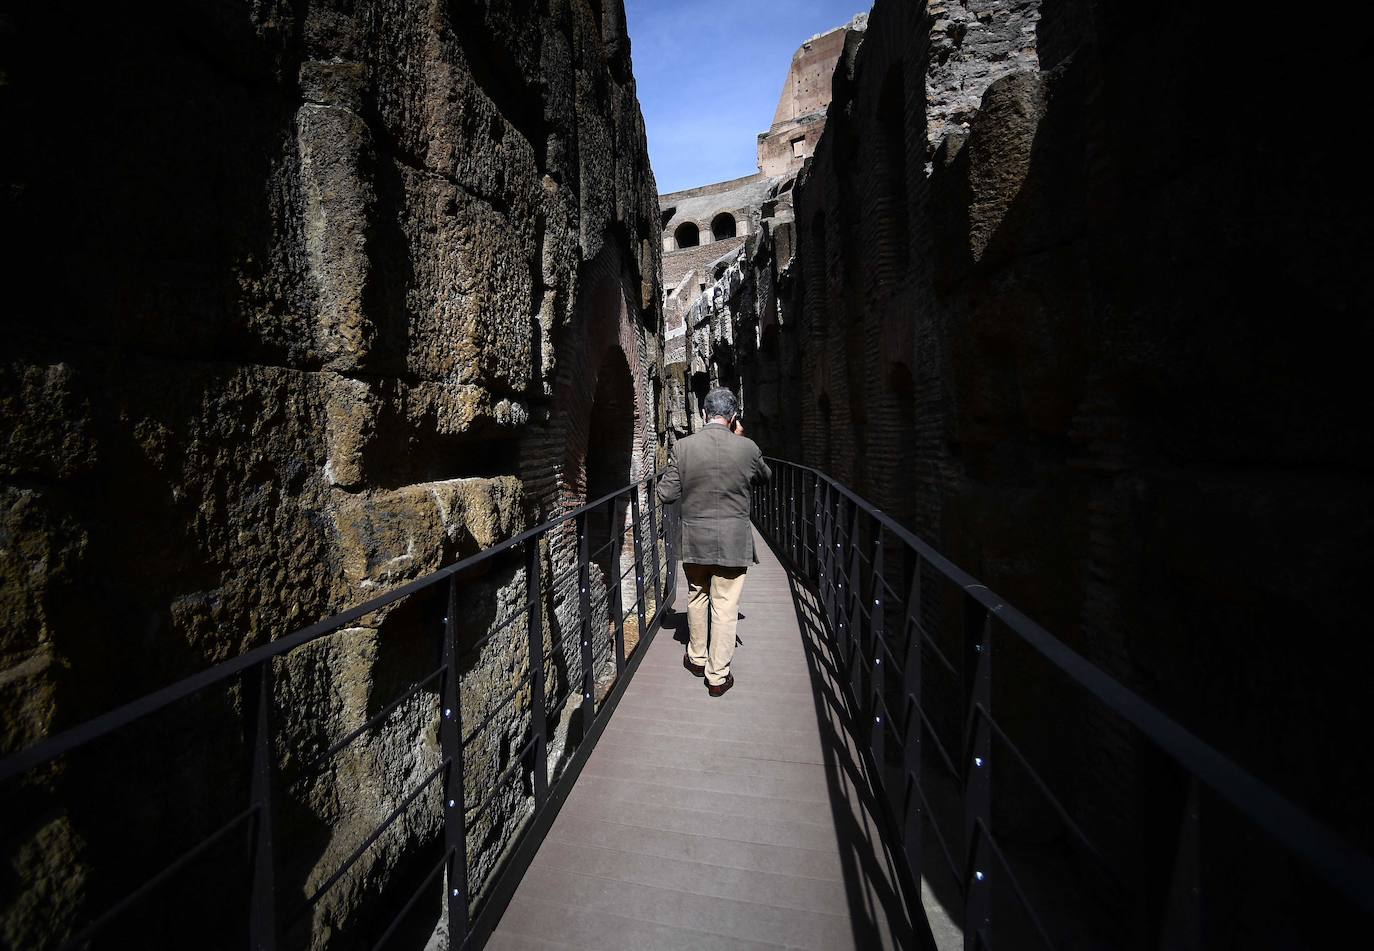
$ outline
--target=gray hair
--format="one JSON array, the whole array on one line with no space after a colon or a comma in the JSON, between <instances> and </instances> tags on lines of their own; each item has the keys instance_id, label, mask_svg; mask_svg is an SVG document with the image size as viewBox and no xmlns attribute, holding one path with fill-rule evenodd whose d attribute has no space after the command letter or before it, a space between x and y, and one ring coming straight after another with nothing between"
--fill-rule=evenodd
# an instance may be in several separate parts
<instances>
[{"instance_id":1,"label":"gray hair","mask_svg":"<svg viewBox=\"0 0 1374 951\"><path fill-rule=\"evenodd\" d=\"M717 387L708 392L703 403L705 415L708 420L715 417L729 419L736 416L738 412L738 403L732 391L725 387Z\"/></svg>"}]
</instances>

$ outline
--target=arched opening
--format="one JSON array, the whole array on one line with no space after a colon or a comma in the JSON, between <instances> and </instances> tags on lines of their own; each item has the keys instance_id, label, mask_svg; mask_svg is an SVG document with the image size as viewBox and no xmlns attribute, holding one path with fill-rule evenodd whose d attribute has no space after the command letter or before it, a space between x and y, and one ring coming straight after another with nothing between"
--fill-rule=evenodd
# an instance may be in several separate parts
<instances>
[{"instance_id":1,"label":"arched opening","mask_svg":"<svg viewBox=\"0 0 1374 951\"><path fill-rule=\"evenodd\" d=\"M714 217L711 224L712 233L715 240L735 237L737 233L737 223L733 215L727 212L722 212Z\"/></svg>"},{"instance_id":2,"label":"arched opening","mask_svg":"<svg viewBox=\"0 0 1374 951\"><path fill-rule=\"evenodd\" d=\"M700 237L697 225L692 222L683 222L673 231L677 249L699 246Z\"/></svg>"},{"instance_id":3,"label":"arched opening","mask_svg":"<svg viewBox=\"0 0 1374 951\"><path fill-rule=\"evenodd\" d=\"M776 323L771 323L762 330L759 348L760 353L771 358L776 357L778 345L778 332Z\"/></svg>"},{"instance_id":4,"label":"arched opening","mask_svg":"<svg viewBox=\"0 0 1374 951\"><path fill-rule=\"evenodd\" d=\"M704 372L697 372L692 374L691 385L694 402L693 411L698 417L704 410L704 400L710 388L708 375Z\"/></svg>"},{"instance_id":5,"label":"arched opening","mask_svg":"<svg viewBox=\"0 0 1374 951\"><path fill-rule=\"evenodd\" d=\"M585 468L587 501L593 501L630 483L635 426L634 383L627 363L619 348L611 348L605 355L598 378L589 421ZM626 503L622 500L614 506L601 506L588 516L588 550L596 553L606 546L617 526L623 526ZM611 552L608 548L593 559L609 580L619 573L612 573Z\"/></svg>"}]
</instances>

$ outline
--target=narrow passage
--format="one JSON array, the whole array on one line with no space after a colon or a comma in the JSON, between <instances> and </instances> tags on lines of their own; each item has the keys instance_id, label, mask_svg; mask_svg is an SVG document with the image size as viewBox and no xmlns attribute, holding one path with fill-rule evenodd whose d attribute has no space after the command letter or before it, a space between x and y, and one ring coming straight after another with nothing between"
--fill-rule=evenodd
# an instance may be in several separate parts
<instances>
[{"instance_id":1,"label":"narrow passage","mask_svg":"<svg viewBox=\"0 0 1374 951\"><path fill-rule=\"evenodd\" d=\"M741 602L734 689L721 698L709 698L702 682L683 669L686 582L680 575L675 613L660 631L509 906L488 947L506 949L566 947L603 949L872 948L911 947L911 930L869 800L866 773L848 733L832 659L814 624L820 609L755 533L761 563L750 570Z\"/></svg>"}]
</instances>

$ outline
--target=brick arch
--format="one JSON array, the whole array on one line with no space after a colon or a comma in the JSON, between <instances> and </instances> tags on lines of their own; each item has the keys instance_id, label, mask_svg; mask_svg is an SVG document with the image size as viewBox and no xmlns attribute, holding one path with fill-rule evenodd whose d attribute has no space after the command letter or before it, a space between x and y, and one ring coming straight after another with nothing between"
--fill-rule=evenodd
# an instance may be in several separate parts
<instances>
[{"instance_id":1,"label":"brick arch","mask_svg":"<svg viewBox=\"0 0 1374 951\"><path fill-rule=\"evenodd\" d=\"M617 395L611 411L624 416L631 443L629 470L619 484L624 485L647 469L646 455L651 452L649 424L653 412L646 405L648 391L645 345L637 325L630 282L618 252L609 244L594 260L583 265L574 322L556 348L559 365L553 405L554 427L562 433L563 459L558 479L558 504L564 511L588 501L589 479L588 453L593 438L601 438L592 429L598 394L607 373L628 382L628 397L617 383Z\"/></svg>"},{"instance_id":2,"label":"brick arch","mask_svg":"<svg viewBox=\"0 0 1374 951\"><path fill-rule=\"evenodd\" d=\"M673 233L674 245L676 249L698 246L700 244L701 230L694 221L687 220L681 222L674 226Z\"/></svg>"},{"instance_id":3,"label":"brick arch","mask_svg":"<svg viewBox=\"0 0 1374 951\"><path fill-rule=\"evenodd\" d=\"M631 481L635 429L637 417L633 375L621 349L613 345L602 355L590 406L584 465L585 495L590 500L615 490Z\"/></svg>"}]
</instances>

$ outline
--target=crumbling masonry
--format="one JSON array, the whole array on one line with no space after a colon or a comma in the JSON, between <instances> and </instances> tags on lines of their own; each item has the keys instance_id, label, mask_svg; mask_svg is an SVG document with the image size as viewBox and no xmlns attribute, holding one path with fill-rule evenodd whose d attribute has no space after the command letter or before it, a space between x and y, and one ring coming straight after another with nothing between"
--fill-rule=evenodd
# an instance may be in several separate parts
<instances>
[{"instance_id":1,"label":"crumbling masonry","mask_svg":"<svg viewBox=\"0 0 1374 951\"><path fill-rule=\"evenodd\" d=\"M878 0L856 52L837 61L824 133L791 189L795 221L752 234L684 307L710 325L722 382L739 388L750 433L768 452L819 467L871 499L1067 642L1371 852L1370 762L1341 751L1369 745L1363 686L1371 660L1367 638L1338 636L1362 614L1358 564L1373 543L1369 475L1374 455L1361 362L1370 342L1370 288L1357 264L1373 257L1357 147L1344 126L1286 141L1274 121L1305 110L1272 27L1202 3L1122 7L1093 0L977 0L919 3ZM1093 722L1082 744L1064 739L1089 707L1058 692L1043 667L1015 668L996 704L1028 733L1017 737L1086 828L1136 876L1137 895L1164 888L1173 875L1184 791L1118 723ZM1209 939L1251 944L1319 944L1327 913L1306 904L1300 878L1256 877L1255 842L1223 823L1203 852L1203 887L1231 905L1210 908ZM1349 108L1361 57L1346 45L1323 52L1324 84ZM925 624L949 647L960 634L944 627L959 605L925 603ZM1024 804L1041 801L1013 768L998 773L998 789ZM1098 912L1140 925L1152 911L1103 898ZM1018 846L1033 855L1057 821L1047 813ZM1064 925L1086 935L1104 923L1089 915Z\"/></svg>"},{"instance_id":2,"label":"crumbling masonry","mask_svg":"<svg viewBox=\"0 0 1374 951\"><path fill-rule=\"evenodd\" d=\"M6 346L0 373L0 753L6 753L417 577L651 470L661 426L654 400L661 368L660 222L619 1L565 0L536 5L367 0L359 3L188 4L165 16L53 2L4 14L5 231L18 240L6 260ZM245 801L235 693L220 692L177 707L146 727L5 791L0 946L53 947ZM436 665L435 641L403 603L293 655L276 670L284 792L280 892L299 901L438 761L432 682L314 775L304 765ZM393 914L438 840L442 813L433 797L422 799L295 928L317 946L346 947ZM463 676L468 745L469 803L482 799L529 727L529 690L501 703L528 666L524 619L501 629ZM198 870L116 921L144 946L185 946L239 929L239 874ZM489 809L469 822L474 887L498 861L531 806L518 770ZM516 556L469 582L462 621L471 644L525 600L523 569ZM576 602L564 588L542 592L549 651ZM549 661L552 701L581 673L574 649ZM571 538L543 553L549 579L573 557ZM551 761L569 723L552 714Z\"/></svg>"}]
</instances>

